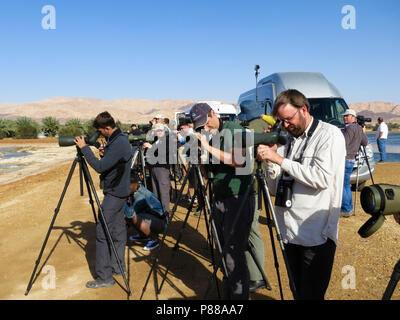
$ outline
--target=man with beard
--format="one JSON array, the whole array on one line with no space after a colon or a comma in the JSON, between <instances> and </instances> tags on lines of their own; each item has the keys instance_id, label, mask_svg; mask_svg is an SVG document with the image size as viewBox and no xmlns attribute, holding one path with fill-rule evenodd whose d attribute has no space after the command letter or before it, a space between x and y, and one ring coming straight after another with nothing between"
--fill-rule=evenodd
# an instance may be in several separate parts
<instances>
[{"instance_id":1,"label":"man with beard","mask_svg":"<svg viewBox=\"0 0 400 320\"><path fill-rule=\"evenodd\" d=\"M340 212L343 186L346 151L345 141L342 133L337 127L313 118L309 112L310 108L309 102L301 92L292 89L283 92L275 99L272 115L278 118L290 135L287 145L281 147L260 145L257 150L257 159L262 160L267 160L267 179L271 191L276 190L276 217L282 236L288 260L288 266L292 272L295 290L292 289L295 299L323 299L330 279L338 236L338 223Z\"/></svg>"}]
</instances>

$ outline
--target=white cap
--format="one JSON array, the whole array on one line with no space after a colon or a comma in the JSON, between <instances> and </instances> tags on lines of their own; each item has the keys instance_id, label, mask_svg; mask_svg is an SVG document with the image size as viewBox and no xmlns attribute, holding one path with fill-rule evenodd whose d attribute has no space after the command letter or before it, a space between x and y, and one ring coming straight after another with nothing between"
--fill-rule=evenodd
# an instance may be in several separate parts
<instances>
[{"instance_id":1,"label":"white cap","mask_svg":"<svg viewBox=\"0 0 400 320\"><path fill-rule=\"evenodd\" d=\"M355 110L351 109L347 109L342 115L342 116L351 115L355 116L356 117L357 115Z\"/></svg>"},{"instance_id":2,"label":"white cap","mask_svg":"<svg viewBox=\"0 0 400 320\"><path fill-rule=\"evenodd\" d=\"M158 114L154 116L154 118L159 119L164 119L163 115L162 114Z\"/></svg>"}]
</instances>

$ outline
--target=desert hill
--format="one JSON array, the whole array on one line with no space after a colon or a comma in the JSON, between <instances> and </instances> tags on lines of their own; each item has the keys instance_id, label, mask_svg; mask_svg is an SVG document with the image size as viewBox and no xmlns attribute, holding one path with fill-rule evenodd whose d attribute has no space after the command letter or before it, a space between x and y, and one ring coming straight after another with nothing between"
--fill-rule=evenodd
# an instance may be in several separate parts
<instances>
[{"instance_id":1,"label":"desert hill","mask_svg":"<svg viewBox=\"0 0 400 320\"><path fill-rule=\"evenodd\" d=\"M152 119L154 115L160 114L172 120L176 111L184 110L191 107L196 101L192 100L165 100L159 101L143 100L123 99L111 101L93 98L80 98L58 97L29 103L17 104L0 104L0 118L5 118L14 119L21 116L26 116L38 121L45 117L50 116L57 118L62 123L71 118L78 118L82 120L88 120L95 117L98 113L108 110L116 120L120 120L123 123L133 123L131 122L146 123Z\"/></svg>"},{"instance_id":2,"label":"desert hill","mask_svg":"<svg viewBox=\"0 0 400 320\"><path fill-rule=\"evenodd\" d=\"M131 99L122 99L110 101L94 98L80 98L58 97L39 101L19 104L13 103L6 103L0 104L0 118L4 118L15 119L21 116L26 116L38 121L45 117L50 116L55 117L62 123L71 118L78 118L82 120L88 120L93 118L97 114L103 111L107 110L118 120L124 123L147 123L155 114L160 114L172 120L175 112L184 110L189 108L197 101L193 100L164 100L158 101ZM378 117L382 116L386 122L395 122L400 123L400 105L390 102L364 102L348 103L349 107L354 109L360 114L366 117L372 118L372 122L376 122Z\"/></svg>"}]
</instances>

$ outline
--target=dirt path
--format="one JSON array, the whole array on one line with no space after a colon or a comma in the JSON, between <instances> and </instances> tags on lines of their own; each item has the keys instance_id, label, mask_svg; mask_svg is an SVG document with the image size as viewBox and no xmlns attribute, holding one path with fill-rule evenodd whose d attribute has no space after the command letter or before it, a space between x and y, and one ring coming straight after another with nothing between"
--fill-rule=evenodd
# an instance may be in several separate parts
<instances>
[{"instance_id":1,"label":"dirt path","mask_svg":"<svg viewBox=\"0 0 400 320\"><path fill-rule=\"evenodd\" d=\"M97 290L85 289L86 281L91 280L94 267L95 239L95 228L94 219L86 190L83 197L80 196L78 170L76 170L66 194L39 265L39 269L43 267L42 272L36 279L28 296L24 295L27 285L65 183L72 161L19 180L0 185L0 214L1 218L0 231L0 254L1 258L0 271L0 299L75 299L113 299L124 300L128 298L124 288L124 283L121 277L115 278L120 285ZM370 216L364 213L358 204L355 217L340 220L339 239L331 281L326 298L333 300L348 300L381 299L395 264L400 258L400 227L390 215L379 231L368 239L362 239L357 233L358 229ZM190 216L182 237L181 246L174 259L161 293L157 296L154 289L154 277L151 278L144 293L143 299L202 299L212 271L204 220L194 216ZM139 299L152 263L153 253L146 252L139 246L127 246L126 257L129 272L128 277L133 295L130 299L135 300ZM272 291L261 290L251 295L251 299L280 299L278 286L268 230L265 224L265 212L260 219L262 232L266 249L266 271L269 281L273 287ZM161 251L159 270L165 270L180 229L186 214L186 208L179 206L174 219L168 230L165 246ZM400 163L377 164L374 178L376 183L400 184ZM284 264L278 244L276 243L285 299L292 299L289 288ZM98 187L98 174L91 172L100 200L102 195ZM350 274L355 275L355 289L348 288L351 283L347 281ZM397 288L391 299L400 299L400 288ZM53 273L55 281L55 288L50 287ZM217 298L215 290L209 298ZM158 285L162 277L158 276Z\"/></svg>"}]
</instances>

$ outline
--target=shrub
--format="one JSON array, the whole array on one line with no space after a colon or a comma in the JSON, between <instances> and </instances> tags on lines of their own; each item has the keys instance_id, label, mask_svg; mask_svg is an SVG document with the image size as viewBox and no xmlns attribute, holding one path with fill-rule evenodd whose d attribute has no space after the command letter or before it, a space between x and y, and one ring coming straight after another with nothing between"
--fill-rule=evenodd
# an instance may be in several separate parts
<instances>
[{"instance_id":1,"label":"shrub","mask_svg":"<svg viewBox=\"0 0 400 320\"><path fill-rule=\"evenodd\" d=\"M18 139L36 139L39 132L39 127L38 123L30 118L26 117L20 117L16 120L15 124L16 128L16 133L15 137Z\"/></svg>"}]
</instances>

